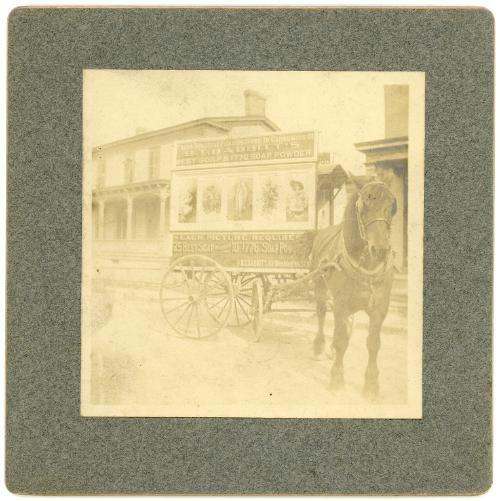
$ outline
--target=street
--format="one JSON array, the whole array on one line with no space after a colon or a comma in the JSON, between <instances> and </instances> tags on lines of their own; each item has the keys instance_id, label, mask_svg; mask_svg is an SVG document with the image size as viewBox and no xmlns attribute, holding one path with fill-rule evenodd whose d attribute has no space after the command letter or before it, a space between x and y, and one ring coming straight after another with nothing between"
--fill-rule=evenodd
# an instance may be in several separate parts
<instances>
[{"instance_id":1,"label":"street","mask_svg":"<svg viewBox=\"0 0 500 501\"><path fill-rule=\"evenodd\" d=\"M113 291L111 313L93 334L92 353L91 400L93 404L113 406L137 406L138 413L144 415L149 406L163 406L165 415L203 415L252 416L260 414L282 417L283 409L296 410L298 416L305 412L322 413L314 409L405 403L407 383L407 336L404 330L383 328L379 362L381 395L375 402L369 402L361 396L367 359L366 340L366 320L361 313L356 315L349 347L344 357L345 387L334 393L329 388L329 373L333 360L325 353L318 361L313 357L312 344L317 326L316 314L312 312L272 313L265 314L261 339L255 343L250 326L225 328L215 336L199 340L184 338L169 332L153 293L137 298L122 289ZM333 327L333 317L328 313L325 328L328 353ZM95 311L107 308L102 301Z\"/></svg>"}]
</instances>

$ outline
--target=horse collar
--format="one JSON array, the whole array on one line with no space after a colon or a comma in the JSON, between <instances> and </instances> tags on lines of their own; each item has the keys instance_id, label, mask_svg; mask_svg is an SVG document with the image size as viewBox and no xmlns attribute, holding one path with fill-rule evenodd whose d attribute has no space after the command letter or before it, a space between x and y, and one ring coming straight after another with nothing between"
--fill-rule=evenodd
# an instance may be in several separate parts
<instances>
[{"instance_id":1,"label":"horse collar","mask_svg":"<svg viewBox=\"0 0 500 501\"><path fill-rule=\"evenodd\" d=\"M362 281L366 281L372 286L373 281L384 277L393 267L393 252L389 250L388 257L385 261L379 264L375 269L371 270L364 267L358 262L357 262L350 256L345 244L345 238L342 230L341 241L342 249L341 247L342 266L347 273L353 275Z\"/></svg>"}]
</instances>

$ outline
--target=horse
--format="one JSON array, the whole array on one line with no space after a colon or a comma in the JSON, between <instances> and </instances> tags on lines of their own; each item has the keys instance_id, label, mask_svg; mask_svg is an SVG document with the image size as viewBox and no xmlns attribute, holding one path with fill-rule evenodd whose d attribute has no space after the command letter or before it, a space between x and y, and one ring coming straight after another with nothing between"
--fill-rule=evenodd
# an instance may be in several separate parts
<instances>
[{"instance_id":1,"label":"horse","mask_svg":"<svg viewBox=\"0 0 500 501\"><path fill-rule=\"evenodd\" d=\"M363 393L368 399L377 399L379 392L377 357L380 346L380 331L388 311L394 271L393 258L394 254L391 248L390 231L392 220L397 210L396 198L386 183L364 176L349 176L355 190L347 201L342 223L320 230L312 237L311 270L323 270L314 283L314 290L318 320L318 331L313 343L314 356L318 358L324 350L325 339L324 326L328 299L333 300L334 330L331 352L334 357L331 373L330 388L335 391L344 386L343 356L348 346L352 328L352 315L359 311L365 311L369 317L367 344L369 358L365 374Z\"/></svg>"}]
</instances>

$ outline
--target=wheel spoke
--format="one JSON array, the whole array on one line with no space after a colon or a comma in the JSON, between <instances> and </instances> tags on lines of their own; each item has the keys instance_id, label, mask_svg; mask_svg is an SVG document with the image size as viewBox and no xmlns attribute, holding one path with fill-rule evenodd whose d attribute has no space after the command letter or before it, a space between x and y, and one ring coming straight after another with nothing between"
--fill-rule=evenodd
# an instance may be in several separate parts
<instances>
[{"instance_id":1,"label":"wheel spoke","mask_svg":"<svg viewBox=\"0 0 500 501\"><path fill-rule=\"evenodd\" d=\"M240 295L237 296L239 300L243 301L245 303L249 306L251 306L251 301L249 301Z\"/></svg>"},{"instance_id":2,"label":"wheel spoke","mask_svg":"<svg viewBox=\"0 0 500 501\"><path fill-rule=\"evenodd\" d=\"M213 282L214 284L219 285L225 283L225 279L223 275L216 271L217 272L215 272L208 276L208 280L204 283L210 284L209 283Z\"/></svg>"},{"instance_id":3,"label":"wheel spoke","mask_svg":"<svg viewBox=\"0 0 500 501\"><path fill-rule=\"evenodd\" d=\"M186 281L181 281L179 282L174 282L173 284L169 284L163 283L162 286L163 289L168 289L166 290L178 288L182 286L185 282Z\"/></svg>"},{"instance_id":4,"label":"wheel spoke","mask_svg":"<svg viewBox=\"0 0 500 501\"><path fill-rule=\"evenodd\" d=\"M235 311L236 321L239 326L240 321L239 323L238 307L238 305L240 303L237 303L236 305L235 303L234 313Z\"/></svg>"},{"instance_id":5,"label":"wheel spoke","mask_svg":"<svg viewBox=\"0 0 500 501\"><path fill-rule=\"evenodd\" d=\"M186 302L179 305L178 305L171 309L165 312L165 314L168 314L182 307L182 306L187 305L189 306L191 304L188 302Z\"/></svg>"},{"instance_id":6,"label":"wheel spoke","mask_svg":"<svg viewBox=\"0 0 500 501\"><path fill-rule=\"evenodd\" d=\"M205 269L205 264L203 264L201 268L201 270L199 270L200 274L199 282L200 284L204 282L203 277L204 279Z\"/></svg>"},{"instance_id":7,"label":"wheel spoke","mask_svg":"<svg viewBox=\"0 0 500 501\"><path fill-rule=\"evenodd\" d=\"M243 305L241 304L240 299L241 298L236 297L236 301L239 305L241 309L245 315L248 321L251 321L251 317L248 315L247 311Z\"/></svg>"},{"instance_id":8,"label":"wheel spoke","mask_svg":"<svg viewBox=\"0 0 500 501\"><path fill-rule=\"evenodd\" d=\"M160 287L159 296L162 313L170 327L179 334L193 339L206 337L219 331L228 321L236 304L232 292L232 284L230 276L215 260L206 256L188 255L179 258L171 264L170 268L166 271ZM238 311L239 319L243 319L245 315ZM239 310L242 303L238 301L237 305Z\"/></svg>"},{"instance_id":9,"label":"wheel spoke","mask_svg":"<svg viewBox=\"0 0 500 501\"><path fill-rule=\"evenodd\" d=\"M225 310L228 304L230 304L230 300L228 298L226 302L220 311L219 314L215 314L217 315L217 320L219 319L222 314Z\"/></svg>"},{"instance_id":10,"label":"wheel spoke","mask_svg":"<svg viewBox=\"0 0 500 501\"><path fill-rule=\"evenodd\" d=\"M241 281L241 285L245 285L250 282L251 282L256 278L255 275L251 275L245 279L244 277Z\"/></svg>"},{"instance_id":11,"label":"wheel spoke","mask_svg":"<svg viewBox=\"0 0 500 501\"><path fill-rule=\"evenodd\" d=\"M211 280L213 276L216 271L212 269L211 269L209 270L208 270L206 275L205 278L205 283L207 283L207 281Z\"/></svg>"},{"instance_id":12,"label":"wheel spoke","mask_svg":"<svg viewBox=\"0 0 500 501\"><path fill-rule=\"evenodd\" d=\"M208 306L208 303L207 305L207 309L210 310L211 310L221 303L223 300L224 302L225 297L224 297L220 299L215 304Z\"/></svg>"},{"instance_id":13,"label":"wheel spoke","mask_svg":"<svg viewBox=\"0 0 500 501\"><path fill-rule=\"evenodd\" d=\"M196 308L196 318L197 320L196 325L198 334L198 338L202 337L201 336L200 325L200 321L199 308L198 303L195 304Z\"/></svg>"},{"instance_id":14,"label":"wheel spoke","mask_svg":"<svg viewBox=\"0 0 500 501\"><path fill-rule=\"evenodd\" d=\"M212 284L208 283L206 284L204 284L204 290L207 291L213 290L216 291L226 292L226 288L217 283Z\"/></svg>"},{"instance_id":15,"label":"wheel spoke","mask_svg":"<svg viewBox=\"0 0 500 501\"><path fill-rule=\"evenodd\" d=\"M188 334L191 320L194 309L194 307L193 307L190 309L190 313L187 322L186 326L185 333ZM191 306L193 306L194 305L192 303Z\"/></svg>"},{"instance_id":16,"label":"wheel spoke","mask_svg":"<svg viewBox=\"0 0 500 501\"><path fill-rule=\"evenodd\" d=\"M191 286L190 280L187 275L183 267L180 268L180 269L184 277L185 282L190 293L192 291Z\"/></svg>"},{"instance_id":17,"label":"wheel spoke","mask_svg":"<svg viewBox=\"0 0 500 501\"><path fill-rule=\"evenodd\" d=\"M188 304L186 308L178 318L177 317L176 323L179 323L180 321L184 316L192 307L192 303L188 303Z\"/></svg>"},{"instance_id":18,"label":"wheel spoke","mask_svg":"<svg viewBox=\"0 0 500 501\"><path fill-rule=\"evenodd\" d=\"M228 293L226 289L220 288L215 288L207 286L206 286L201 289L202 295L203 293L206 297L210 296L210 297L223 295L227 295Z\"/></svg>"},{"instance_id":19,"label":"wheel spoke","mask_svg":"<svg viewBox=\"0 0 500 501\"><path fill-rule=\"evenodd\" d=\"M229 296L228 295L228 293L229 292L225 291L220 293L206 294L207 299L209 297Z\"/></svg>"}]
</instances>

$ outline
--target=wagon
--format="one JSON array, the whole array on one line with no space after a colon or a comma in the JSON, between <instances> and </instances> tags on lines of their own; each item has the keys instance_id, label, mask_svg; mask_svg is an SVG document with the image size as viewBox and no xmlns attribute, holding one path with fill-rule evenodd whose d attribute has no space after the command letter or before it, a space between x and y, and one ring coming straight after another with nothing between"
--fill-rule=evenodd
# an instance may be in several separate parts
<instances>
[{"instance_id":1,"label":"wagon","mask_svg":"<svg viewBox=\"0 0 500 501\"><path fill-rule=\"evenodd\" d=\"M313 131L293 134L282 134L236 139L213 139L180 143L176 151L176 167L171 173L170 229L173 259L162 279L160 289L160 305L166 321L172 330L183 336L200 339L215 335L226 326L250 326L255 340L260 339L264 312L291 310L272 306L290 296L308 296L309 286L325 269L309 270L308 255L306 242L311 231L317 229L321 220L321 208L327 215L326 224L330 224L331 206L344 181L337 179L335 192L330 183L326 188L318 182L317 134Z\"/></svg>"}]
</instances>

